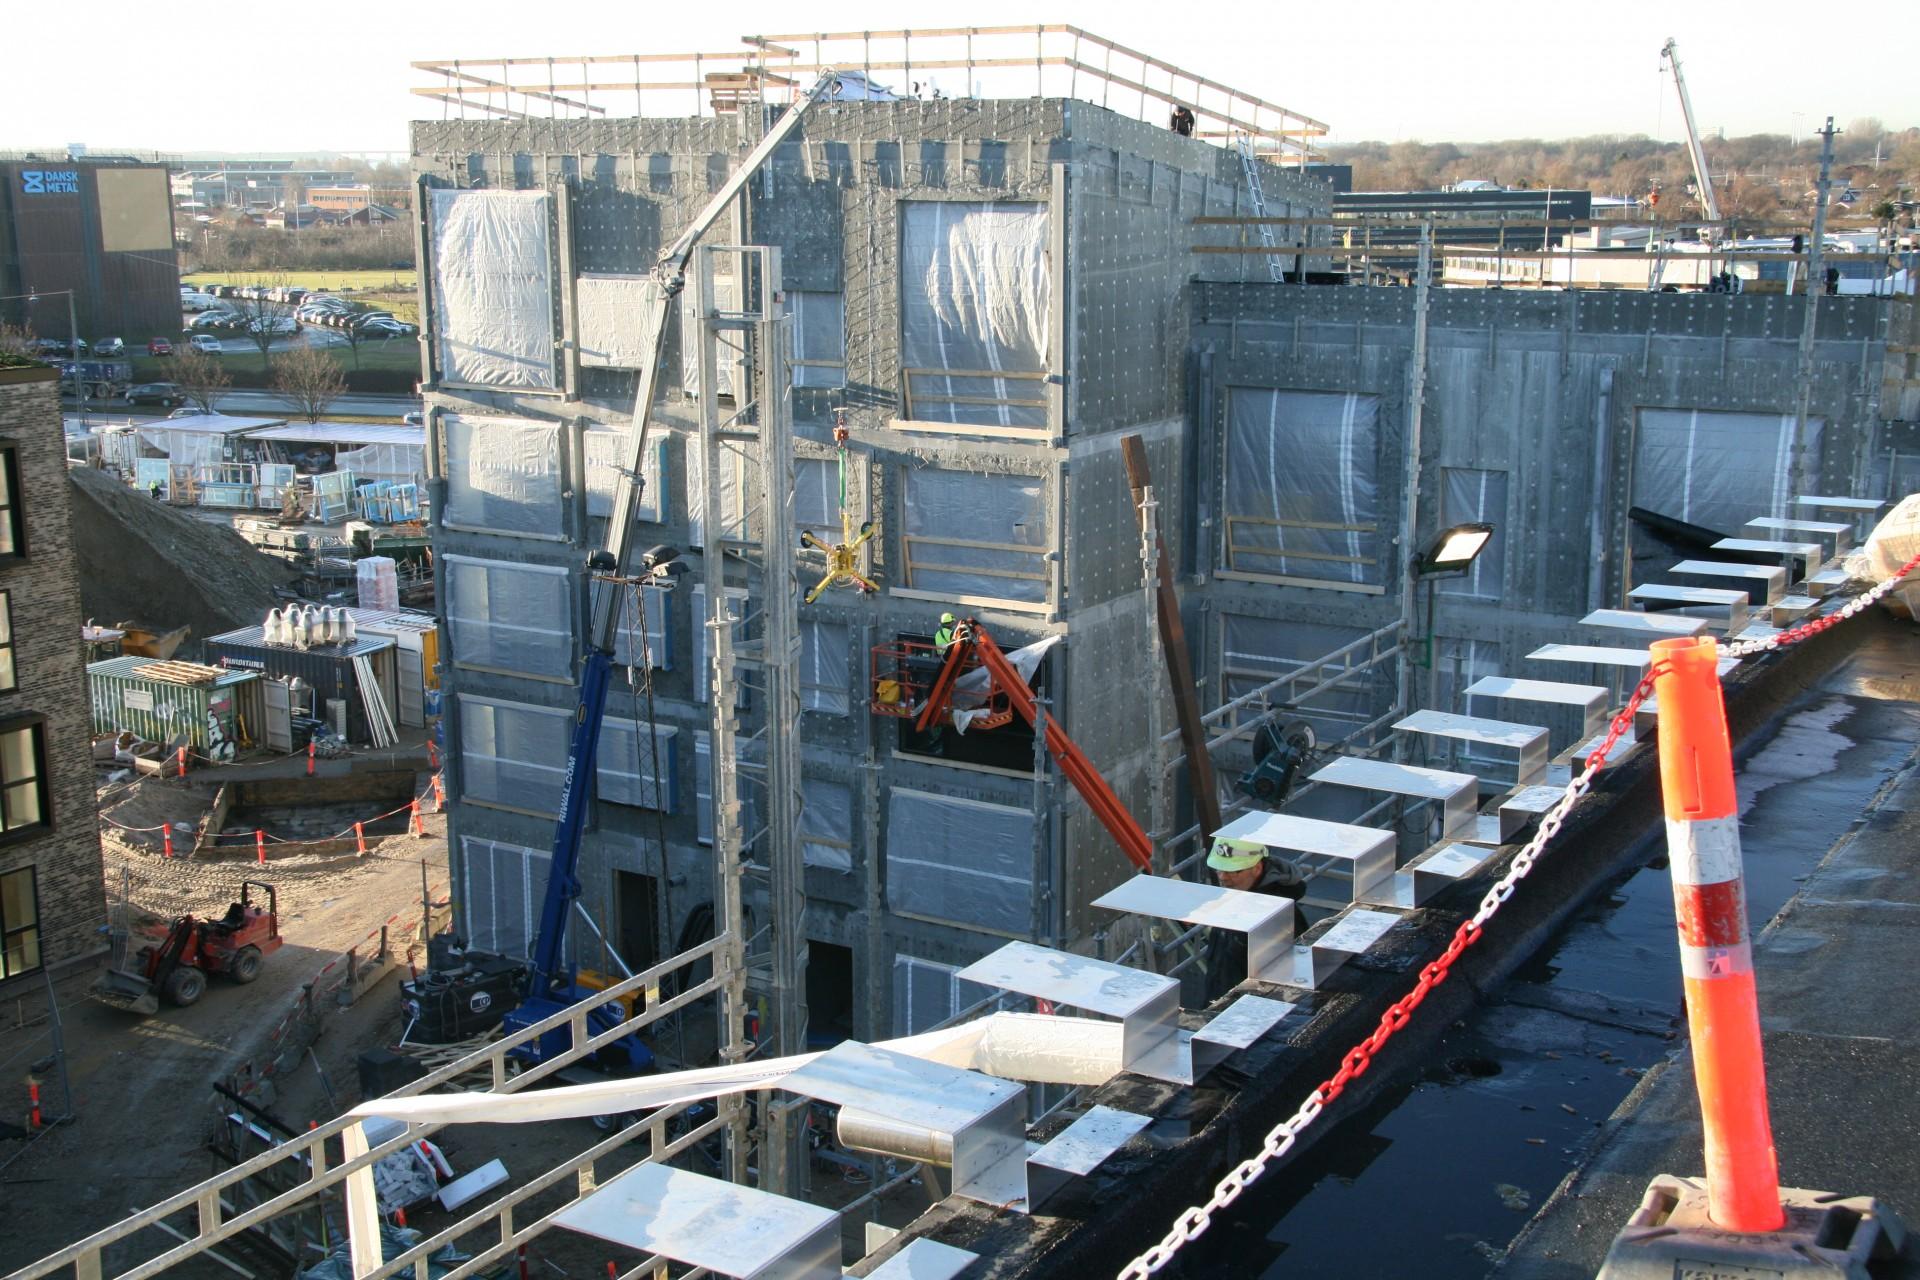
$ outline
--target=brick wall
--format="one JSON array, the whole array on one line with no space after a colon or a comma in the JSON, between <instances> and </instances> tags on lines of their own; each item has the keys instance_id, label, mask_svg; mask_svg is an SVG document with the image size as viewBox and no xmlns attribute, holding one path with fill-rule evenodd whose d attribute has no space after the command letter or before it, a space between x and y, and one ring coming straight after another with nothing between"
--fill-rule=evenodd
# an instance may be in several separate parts
<instances>
[{"instance_id":1,"label":"brick wall","mask_svg":"<svg viewBox=\"0 0 1920 1280\"><path fill-rule=\"evenodd\" d=\"M0 843L0 875L27 865L36 867L43 964L55 965L101 949L105 909L87 693L79 639L81 616L62 423L54 370L0 370L0 440L15 446L19 469L18 501L25 514L26 557L0 559L0 589L8 593L18 688L0 695L0 718L31 712L44 715L45 766L53 827L17 842Z\"/></svg>"}]
</instances>

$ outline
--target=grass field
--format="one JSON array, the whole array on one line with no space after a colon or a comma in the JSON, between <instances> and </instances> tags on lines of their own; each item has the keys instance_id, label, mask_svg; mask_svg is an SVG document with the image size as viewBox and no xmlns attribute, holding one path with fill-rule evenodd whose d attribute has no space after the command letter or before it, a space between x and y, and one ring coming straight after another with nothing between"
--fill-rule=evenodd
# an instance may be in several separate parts
<instances>
[{"instance_id":1,"label":"grass field","mask_svg":"<svg viewBox=\"0 0 1920 1280\"><path fill-rule=\"evenodd\" d=\"M378 270L344 271L309 270L276 271L198 272L181 276L181 283L193 286L215 283L239 285L284 283L296 287L334 291L350 290L413 291L417 277L412 269L398 270Z\"/></svg>"}]
</instances>

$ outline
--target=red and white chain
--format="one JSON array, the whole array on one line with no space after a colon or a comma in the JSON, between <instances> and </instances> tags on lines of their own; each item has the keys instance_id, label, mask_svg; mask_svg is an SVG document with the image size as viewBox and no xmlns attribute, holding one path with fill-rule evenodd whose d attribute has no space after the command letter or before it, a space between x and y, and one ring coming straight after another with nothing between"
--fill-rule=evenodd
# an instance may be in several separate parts
<instances>
[{"instance_id":1,"label":"red and white chain","mask_svg":"<svg viewBox=\"0 0 1920 1280\"><path fill-rule=\"evenodd\" d=\"M1506 872L1484 896L1474 917L1462 923L1444 952L1422 969L1417 985L1384 1013L1374 1031L1345 1054L1339 1072L1309 1093L1295 1113L1268 1133L1259 1151L1232 1169L1218 1182L1208 1202L1185 1209L1162 1240L1144 1251L1119 1272L1117 1280L1142 1280L1168 1266L1180 1249L1206 1231L1217 1213L1229 1206L1263 1174L1269 1164L1292 1149L1298 1138L1344 1090L1348 1084L1367 1070L1375 1054L1404 1026L1432 988L1444 981L1458 957L1481 936L1484 925L1507 901L1561 827L1574 804L1588 792L1666 665L1652 664L1612 722L1603 741L1586 757L1584 770L1570 780L1561 796L1542 814L1535 834L1513 858ZM1883 597L1920 565L1917 555L1896 574L1830 614L1761 640L1725 647L1727 656L1743 656L1777 649L1806 638L1855 615Z\"/></svg>"}]
</instances>

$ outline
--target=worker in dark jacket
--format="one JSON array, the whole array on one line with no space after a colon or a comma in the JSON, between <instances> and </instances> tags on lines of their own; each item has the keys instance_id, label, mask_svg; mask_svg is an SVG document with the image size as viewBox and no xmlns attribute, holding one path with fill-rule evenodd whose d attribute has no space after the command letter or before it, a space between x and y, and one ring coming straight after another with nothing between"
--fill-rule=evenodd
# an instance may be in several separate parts
<instances>
[{"instance_id":1,"label":"worker in dark jacket","mask_svg":"<svg viewBox=\"0 0 1920 1280\"><path fill-rule=\"evenodd\" d=\"M1256 841L1229 837L1217 837L1206 861L1221 887L1297 900L1304 895L1304 881L1288 867L1268 859L1266 846ZM1211 931L1206 959L1209 1001L1219 998L1248 977L1246 934L1236 930L1217 928ZM1298 906L1294 908L1294 931L1300 928Z\"/></svg>"},{"instance_id":2,"label":"worker in dark jacket","mask_svg":"<svg viewBox=\"0 0 1920 1280\"><path fill-rule=\"evenodd\" d=\"M1196 118L1192 110L1183 104L1175 103L1170 118L1169 129L1183 136L1192 136L1196 123Z\"/></svg>"}]
</instances>

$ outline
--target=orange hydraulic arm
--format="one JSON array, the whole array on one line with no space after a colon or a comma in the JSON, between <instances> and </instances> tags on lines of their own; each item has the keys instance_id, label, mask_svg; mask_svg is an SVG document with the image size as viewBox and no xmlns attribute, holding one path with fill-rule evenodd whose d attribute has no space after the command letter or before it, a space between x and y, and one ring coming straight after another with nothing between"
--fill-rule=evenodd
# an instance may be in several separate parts
<instances>
[{"instance_id":1,"label":"orange hydraulic arm","mask_svg":"<svg viewBox=\"0 0 1920 1280\"><path fill-rule=\"evenodd\" d=\"M1129 861L1144 871L1154 870L1154 846L1139 825L1083 751L1051 715L1044 726L1047 748L1078 792ZM967 660L962 647L970 645L1020 719L1041 730L1041 709L1028 686L987 632L971 619L967 626L970 639L949 645L945 664L922 713L922 723L930 723L946 714L954 683Z\"/></svg>"}]
</instances>

